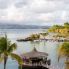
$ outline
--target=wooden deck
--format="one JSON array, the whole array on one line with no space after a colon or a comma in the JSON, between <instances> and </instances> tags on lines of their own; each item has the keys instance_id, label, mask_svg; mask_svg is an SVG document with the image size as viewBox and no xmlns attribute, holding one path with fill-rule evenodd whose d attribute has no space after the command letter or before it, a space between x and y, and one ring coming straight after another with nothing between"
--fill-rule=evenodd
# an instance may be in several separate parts
<instances>
[{"instance_id":1,"label":"wooden deck","mask_svg":"<svg viewBox=\"0 0 69 69\"><path fill-rule=\"evenodd\" d=\"M50 69L42 66L30 66L24 65L23 64L22 69Z\"/></svg>"}]
</instances>

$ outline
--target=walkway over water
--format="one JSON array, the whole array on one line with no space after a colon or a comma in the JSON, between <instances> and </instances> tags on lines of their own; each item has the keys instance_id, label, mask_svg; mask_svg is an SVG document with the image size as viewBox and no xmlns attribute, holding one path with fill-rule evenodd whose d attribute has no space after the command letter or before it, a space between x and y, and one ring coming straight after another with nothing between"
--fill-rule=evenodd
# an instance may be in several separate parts
<instances>
[{"instance_id":1,"label":"walkway over water","mask_svg":"<svg viewBox=\"0 0 69 69\"><path fill-rule=\"evenodd\" d=\"M55 42L53 41L60 42L69 42L69 39L50 39L46 38L44 39L34 40L32 41L42 41L43 40L48 41L52 41ZM19 39L16 41L20 42L25 41L23 42L31 41L33 40L27 40L23 39Z\"/></svg>"},{"instance_id":2,"label":"walkway over water","mask_svg":"<svg viewBox=\"0 0 69 69\"><path fill-rule=\"evenodd\" d=\"M46 39L39 39L42 40L48 41L52 41L55 42L53 41L60 42L69 42L69 39L50 39L44 38Z\"/></svg>"}]
</instances>

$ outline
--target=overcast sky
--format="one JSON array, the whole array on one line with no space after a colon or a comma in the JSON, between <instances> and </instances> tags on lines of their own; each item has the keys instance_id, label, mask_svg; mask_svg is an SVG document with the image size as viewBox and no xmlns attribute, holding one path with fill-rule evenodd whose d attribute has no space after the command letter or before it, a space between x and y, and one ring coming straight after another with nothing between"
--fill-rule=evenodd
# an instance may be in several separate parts
<instances>
[{"instance_id":1,"label":"overcast sky","mask_svg":"<svg viewBox=\"0 0 69 69\"><path fill-rule=\"evenodd\" d=\"M65 22L69 21L69 0L0 0L0 22L5 22L3 23L7 22L6 23L8 22L9 23L13 22L11 23L15 23L20 24L18 23L25 24L29 24L44 25L48 25L59 24L63 24Z\"/></svg>"}]
</instances>

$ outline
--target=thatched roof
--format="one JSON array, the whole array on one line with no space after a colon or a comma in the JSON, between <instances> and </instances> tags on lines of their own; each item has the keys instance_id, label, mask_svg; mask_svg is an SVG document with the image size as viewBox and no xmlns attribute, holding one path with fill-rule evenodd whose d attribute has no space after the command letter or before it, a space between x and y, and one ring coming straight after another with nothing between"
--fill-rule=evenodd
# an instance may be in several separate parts
<instances>
[{"instance_id":1,"label":"thatched roof","mask_svg":"<svg viewBox=\"0 0 69 69\"><path fill-rule=\"evenodd\" d=\"M27 57L25 58L29 58L40 57L47 57L49 55L46 53L37 51L35 47L32 51L21 55L22 58Z\"/></svg>"}]
</instances>

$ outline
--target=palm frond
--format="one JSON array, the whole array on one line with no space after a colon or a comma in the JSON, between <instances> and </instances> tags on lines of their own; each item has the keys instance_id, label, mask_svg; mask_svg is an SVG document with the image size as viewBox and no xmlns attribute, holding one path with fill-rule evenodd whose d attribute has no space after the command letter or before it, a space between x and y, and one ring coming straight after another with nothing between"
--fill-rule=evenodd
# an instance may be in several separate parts
<instances>
[{"instance_id":1,"label":"palm frond","mask_svg":"<svg viewBox=\"0 0 69 69\"><path fill-rule=\"evenodd\" d=\"M59 61L60 57L66 57L64 58L69 57L69 43L67 42L65 42L61 44L58 49L58 59Z\"/></svg>"},{"instance_id":2,"label":"palm frond","mask_svg":"<svg viewBox=\"0 0 69 69\"><path fill-rule=\"evenodd\" d=\"M2 37L0 39L0 50L4 50L3 51L7 49L7 45L6 38Z\"/></svg>"},{"instance_id":3,"label":"palm frond","mask_svg":"<svg viewBox=\"0 0 69 69\"><path fill-rule=\"evenodd\" d=\"M18 64L21 65L23 64L23 61L20 56L16 55L18 54L11 53L11 55L10 53L11 57L17 61L18 61Z\"/></svg>"},{"instance_id":4,"label":"palm frond","mask_svg":"<svg viewBox=\"0 0 69 69\"><path fill-rule=\"evenodd\" d=\"M8 52L11 52L17 48L17 46L14 42L10 47L9 45Z\"/></svg>"}]
</instances>

